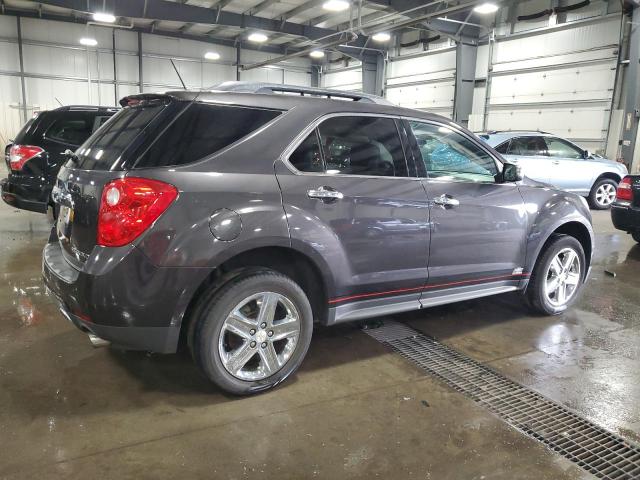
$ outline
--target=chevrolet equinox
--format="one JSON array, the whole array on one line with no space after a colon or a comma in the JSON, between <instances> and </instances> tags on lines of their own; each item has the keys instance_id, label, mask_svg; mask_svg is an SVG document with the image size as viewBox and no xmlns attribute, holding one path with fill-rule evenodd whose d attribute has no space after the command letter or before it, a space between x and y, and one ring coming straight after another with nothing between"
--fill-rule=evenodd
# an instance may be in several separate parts
<instances>
[{"instance_id":1,"label":"chevrolet equinox","mask_svg":"<svg viewBox=\"0 0 640 480\"><path fill-rule=\"evenodd\" d=\"M534 309L549 316L564 311L576 298L590 268L593 240L590 212L584 198L528 179L487 144L445 117L394 106L379 97L317 89L269 85L223 84L218 90L132 95L121 100L123 108L79 147L60 170L51 196L61 209L43 254L43 275L64 316L84 332L122 348L173 353L184 341L202 372L219 387L234 394L252 394L278 385L296 370L307 353L315 323L329 325L515 291Z\"/></svg>"}]
</instances>

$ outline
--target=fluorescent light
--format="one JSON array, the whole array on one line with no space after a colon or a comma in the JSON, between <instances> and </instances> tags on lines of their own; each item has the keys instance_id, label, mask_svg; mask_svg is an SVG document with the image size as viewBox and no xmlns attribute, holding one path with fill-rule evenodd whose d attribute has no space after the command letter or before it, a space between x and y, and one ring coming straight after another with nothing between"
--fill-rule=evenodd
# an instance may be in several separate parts
<instances>
[{"instance_id":1,"label":"fluorescent light","mask_svg":"<svg viewBox=\"0 0 640 480\"><path fill-rule=\"evenodd\" d=\"M220 59L220 53L210 51L205 53L204 58L208 60L216 60Z\"/></svg>"},{"instance_id":2,"label":"fluorescent light","mask_svg":"<svg viewBox=\"0 0 640 480\"><path fill-rule=\"evenodd\" d=\"M387 42L391 39L391 35L388 33L384 32L380 32L378 33L377 33L372 36L372 40L376 41L377 42Z\"/></svg>"},{"instance_id":3,"label":"fluorescent light","mask_svg":"<svg viewBox=\"0 0 640 480\"><path fill-rule=\"evenodd\" d=\"M346 10L350 7L350 3L345 0L328 0L321 6L326 10L338 12Z\"/></svg>"},{"instance_id":4,"label":"fluorescent light","mask_svg":"<svg viewBox=\"0 0 640 480\"><path fill-rule=\"evenodd\" d=\"M476 12L477 13L484 14L488 14L493 13L497 11L499 7L495 4L493 3L487 2L478 5L472 10Z\"/></svg>"},{"instance_id":5,"label":"fluorescent light","mask_svg":"<svg viewBox=\"0 0 640 480\"><path fill-rule=\"evenodd\" d=\"M255 33L251 33L248 37L248 40L252 42L261 43L265 42L268 40L268 36L262 33L257 32L253 32Z\"/></svg>"},{"instance_id":6,"label":"fluorescent light","mask_svg":"<svg viewBox=\"0 0 640 480\"><path fill-rule=\"evenodd\" d=\"M87 46L96 46L98 42L97 41L96 39L92 38L81 38L79 41L80 44Z\"/></svg>"},{"instance_id":7,"label":"fluorescent light","mask_svg":"<svg viewBox=\"0 0 640 480\"><path fill-rule=\"evenodd\" d=\"M325 54L322 50L314 50L309 53L310 57L315 58L322 58L326 55Z\"/></svg>"},{"instance_id":8,"label":"fluorescent light","mask_svg":"<svg viewBox=\"0 0 640 480\"><path fill-rule=\"evenodd\" d=\"M114 23L116 19L114 15L106 13L94 13L93 16L94 21L98 22L107 23Z\"/></svg>"}]
</instances>

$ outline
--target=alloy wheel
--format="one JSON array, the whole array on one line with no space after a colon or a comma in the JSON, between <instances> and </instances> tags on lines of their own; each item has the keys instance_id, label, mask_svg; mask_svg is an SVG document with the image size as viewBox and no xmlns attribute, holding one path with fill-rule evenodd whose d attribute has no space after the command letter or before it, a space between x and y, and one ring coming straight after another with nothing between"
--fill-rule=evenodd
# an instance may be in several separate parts
<instances>
[{"instance_id":1,"label":"alloy wheel","mask_svg":"<svg viewBox=\"0 0 640 480\"><path fill-rule=\"evenodd\" d=\"M571 248L565 248L556 254L550 264L547 271L545 285L545 294L548 300L553 306L558 307L563 306L569 302L576 292L580 283L581 275L581 269L579 256L575 250Z\"/></svg>"},{"instance_id":2,"label":"alloy wheel","mask_svg":"<svg viewBox=\"0 0 640 480\"><path fill-rule=\"evenodd\" d=\"M616 190L615 186L610 183L604 183L598 187L596 191L595 198L597 203L602 206L609 206L615 200L616 196Z\"/></svg>"},{"instance_id":3,"label":"alloy wheel","mask_svg":"<svg viewBox=\"0 0 640 480\"><path fill-rule=\"evenodd\" d=\"M219 337L218 348L221 361L227 371L236 378L249 381L261 380L274 374L286 364L295 350L300 334L300 315L292 301L282 294L271 292L261 292L245 298L234 307L225 320Z\"/></svg>"}]
</instances>

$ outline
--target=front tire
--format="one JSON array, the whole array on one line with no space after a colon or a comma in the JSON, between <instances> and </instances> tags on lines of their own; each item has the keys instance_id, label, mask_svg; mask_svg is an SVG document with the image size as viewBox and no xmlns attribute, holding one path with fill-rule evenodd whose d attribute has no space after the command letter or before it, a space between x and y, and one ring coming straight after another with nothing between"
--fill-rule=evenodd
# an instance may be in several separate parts
<instances>
[{"instance_id":1,"label":"front tire","mask_svg":"<svg viewBox=\"0 0 640 480\"><path fill-rule=\"evenodd\" d=\"M618 183L614 180L609 178L602 178L595 182L590 192L589 197L590 204L594 209L601 210L609 209L615 200Z\"/></svg>"},{"instance_id":2,"label":"front tire","mask_svg":"<svg viewBox=\"0 0 640 480\"><path fill-rule=\"evenodd\" d=\"M576 299L585 277L586 271L586 264L584 251L579 241L573 237L566 235L553 235L545 249L538 258L528 285L526 294L530 304L536 311L545 315L556 315L565 311Z\"/></svg>"},{"instance_id":3,"label":"front tire","mask_svg":"<svg viewBox=\"0 0 640 480\"><path fill-rule=\"evenodd\" d=\"M297 369L306 355L311 339L313 327L313 318L310 303L301 288L287 276L268 270L237 277L206 297L203 303L195 312L193 338L191 344L192 354L197 364L208 379L227 392L238 395L257 393L271 388L283 381Z\"/></svg>"},{"instance_id":4,"label":"front tire","mask_svg":"<svg viewBox=\"0 0 640 480\"><path fill-rule=\"evenodd\" d=\"M632 237L636 242L640 243L640 231L636 231L631 233Z\"/></svg>"}]
</instances>

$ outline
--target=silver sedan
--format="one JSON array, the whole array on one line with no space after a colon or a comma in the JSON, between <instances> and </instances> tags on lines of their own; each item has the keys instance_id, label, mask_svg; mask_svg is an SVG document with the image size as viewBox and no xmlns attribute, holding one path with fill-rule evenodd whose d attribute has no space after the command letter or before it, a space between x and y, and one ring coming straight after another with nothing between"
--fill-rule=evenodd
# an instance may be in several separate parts
<instances>
[{"instance_id":1,"label":"silver sedan","mask_svg":"<svg viewBox=\"0 0 640 480\"><path fill-rule=\"evenodd\" d=\"M523 174L532 179L552 185L558 188L578 194L588 198L592 207L598 209L607 209L615 199L617 185L628 172L625 165L590 153L569 141L543 132L514 131L490 132L478 136L499 152L507 160L522 167Z\"/></svg>"}]
</instances>

